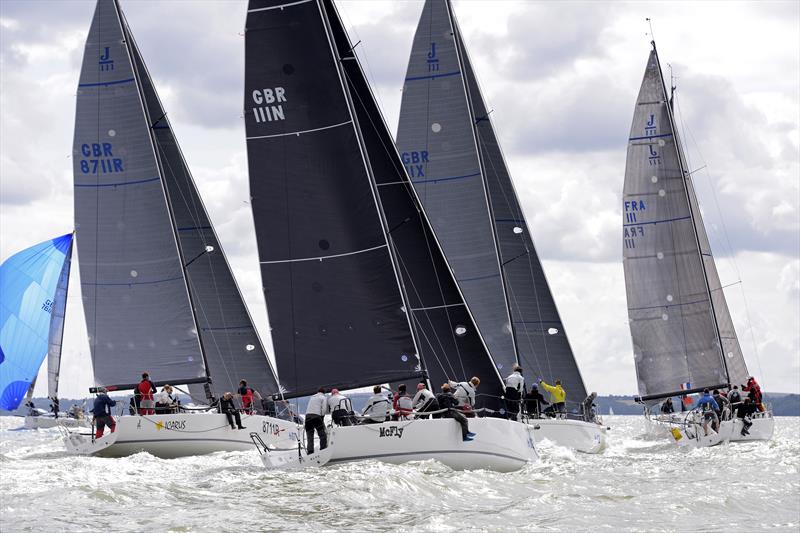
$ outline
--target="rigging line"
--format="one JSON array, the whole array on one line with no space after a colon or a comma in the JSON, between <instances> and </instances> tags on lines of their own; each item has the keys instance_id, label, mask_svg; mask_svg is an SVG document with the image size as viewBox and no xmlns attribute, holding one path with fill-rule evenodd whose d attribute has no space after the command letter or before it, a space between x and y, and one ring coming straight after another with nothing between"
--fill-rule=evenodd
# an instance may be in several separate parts
<instances>
[{"instance_id":1,"label":"rigging line","mask_svg":"<svg viewBox=\"0 0 800 533\"><path fill-rule=\"evenodd\" d=\"M380 124L376 124L370 113L366 113L370 125L376 133L381 145L395 167L395 169L401 176L406 173L403 166L397 166L397 153L396 148L393 143L390 148L384 141L384 137L380 135ZM460 365L465 376L463 361L458 344L455 337L455 332L453 322L448 311L447 315L449 328ZM425 230L425 225L421 222L421 226L432 268L436 273L436 267L433 257L434 257L431 245L429 232ZM413 193L409 188L414 186L409 181L404 191L411 201L416 211L418 219L422 222L424 216L419 207ZM436 281L441 301L445 302L444 292L437 274ZM353 91L357 98L359 103L363 109L368 109L358 91ZM412 279L409 276L407 282L411 284L419 300L422 301ZM347 69L343 69L349 83L354 85L349 73ZM398 261L402 262L402 256L393 245ZM442 347L446 360L446 351ZM453 275L448 272L453 278L454 283L456 283ZM441 345L441 341L437 336L437 340ZM473 319L473 325L477 328ZM394 242L390 234L389 237Z\"/></svg>"},{"instance_id":2,"label":"rigging line","mask_svg":"<svg viewBox=\"0 0 800 533\"><path fill-rule=\"evenodd\" d=\"M741 285L741 292L749 331L760 375L764 376L762 368L760 355L754 332L753 324L751 318L741 273L738 266L722 212L719 203L707 164L699 145L683 117L680 103L680 99L676 99L681 124L684 129L688 133L691 140L703 165L694 172L704 169L706 169L706 177L710 185L711 193L725 240L729 256L729 260L738 278Z\"/></svg>"}]
</instances>

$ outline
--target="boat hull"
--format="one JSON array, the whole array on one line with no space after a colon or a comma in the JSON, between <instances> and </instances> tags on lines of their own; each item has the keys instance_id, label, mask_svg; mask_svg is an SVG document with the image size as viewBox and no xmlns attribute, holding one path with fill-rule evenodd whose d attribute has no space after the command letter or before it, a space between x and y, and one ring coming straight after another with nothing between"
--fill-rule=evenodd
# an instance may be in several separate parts
<instances>
[{"instance_id":1,"label":"boat hull","mask_svg":"<svg viewBox=\"0 0 800 533\"><path fill-rule=\"evenodd\" d=\"M56 418L52 416L25 416L25 423L24 427L27 429L44 429L58 427L58 426L70 428L88 428L91 422L87 419L79 419L68 417L62 417Z\"/></svg>"},{"instance_id":2,"label":"boat hull","mask_svg":"<svg viewBox=\"0 0 800 533\"><path fill-rule=\"evenodd\" d=\"M231 429L224 414L215 413L178 413L172 414L137 416L123 416L118 418L115 432L110 434L107 428L104 435L98 439L92 439L91 433L68 432L64 440L68 452L80 455L92 455L106 457L123 457L143 451L162 458L173 458L225 451L240 451L251 450L253 446L249 433L257 433L265 443L278 447L288 447L297 442L298 432L297 425L292 422L260 415L242 415L242 421L247 430Z\"/></svg>"},{"instance_id":3,"label":"boat hull","mask_svg":"<svg viewBox=\"0 0 800 533\"><path fill-rule=\"evenodd\" d=\"M580 452L594 454L599 453L605 449L607 445L606 437L607 427L596 423L577 420L547 418L543 419L533 419L528 422L534 429L534 436L537 443L545 438L557 445L570 448Z\"/></svg>"},{"instance_id":4,"label":"boat hull","mask_svg":"<svg viewBox=\"0 0 800 533\"><path fill-rule=\"evenodd\" d=\"M473 441L463 442L460 427L454 419L438 419L422 419L335 428L331 456L328 465L365 460L376 460L393 464L434 459L455 470L470 470L483 469L504 472L516 471L530 462L538 459L532 427L522 423L496 418L469 418L469 429L477 435Z\"/></svg>"},{"instance_id":5,"label":"boat hull","mask_svg":"<svg viewBox=\"0 0 800 533\"><path fill-rule=\"evenodd\" d=\"M743 421L738 418L722 421L718 432L713 432L709 424L709 436L705 434L698 420L687 427L683 420L683 416L674 416L660 415L656 417L645 417L647 432L651 436L668 438L681 447L707 447L726 442L738 442L768 440L772 438L774 431L774 419L771 411L757 413L751 418L752 424L747 435L742 435Z\"/></svg>"}]
</instances>

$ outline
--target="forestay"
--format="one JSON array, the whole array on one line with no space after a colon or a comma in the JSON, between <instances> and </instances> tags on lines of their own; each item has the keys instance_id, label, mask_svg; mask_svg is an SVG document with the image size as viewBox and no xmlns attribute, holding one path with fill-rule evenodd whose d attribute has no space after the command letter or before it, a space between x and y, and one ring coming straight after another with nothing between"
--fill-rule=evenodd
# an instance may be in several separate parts
<instances>
[{"instance_id":1,"label":"forestay","mask_svg":"<svg viewBox=\"0 0 800 533\"><path fill-rule=\"evenodd\" d=\"M549 380L560 379L571 398L579 400L586 396L584 385L506 165L459 29L449 4L446 0L433 0L425 3L414 41L404 88L398 133L398 144L409 172L451 263L458 273L458 265L475 266L470 256L459 256L458 247L470 250L474 234L486 236L490 244L486 249L495 265L497 276L479 288L467 277L457 278L482 332L496 331L496 323L486 317L504 315L508 340L515 343L516 352L497 343L487 342L498 368L508 373L512 364L519 361L526 370ZM471 161L475 175L455 180L434 179L446 168L465 159ZM465 207L481 202L483 211Z\"/></svg>"},{"instance_id":2,"label":"forestay","mask_svg":"<svg viewBox=\"0 0 800 533\"><path fill-rule=\"evenodd\" d=\"M32 387L45 356L57 359L60 354L60 339L57 345L52 344L55 331L63 327L63 313L66 295L66 286L69 276L69 260L72 250L72 233L44 242L15 254L0 265L0 334L0 409L15 410Z\"/></svg>"},{"instance_id":3,"label":"forestay","mask_svg":"<svg viewBox=\"0 0 800 533\"><path fill-rule=\"evenodd\" d=\"M640 395L651 395L745 380L747 371L726 305L688 171L674 124L655 47L650 54L637 102L629 139L623 198L623 253L629 317ZM727 355L723 357L719 340L721 334Z\"/></svg>"}]
</instances>

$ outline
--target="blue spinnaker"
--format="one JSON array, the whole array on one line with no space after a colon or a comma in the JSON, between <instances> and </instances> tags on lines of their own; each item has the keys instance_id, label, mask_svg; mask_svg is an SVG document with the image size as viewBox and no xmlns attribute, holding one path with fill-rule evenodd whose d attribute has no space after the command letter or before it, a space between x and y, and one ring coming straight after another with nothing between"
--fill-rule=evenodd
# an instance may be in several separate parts
<instances>
[{"instance_id":1,"label":"blue spinnaker","mask_svg":"<svg viewBox=\"0 0 800 533\"><path fill-rule=\"evenodd\" d=\"M40 367L47 354L53 311L59 303L55 301L60 282L65 285L69 278L61 273L69 264L67 258L71 255L73 235L67 234L24 250L7 259L0 267L0 409L13 410L18 407L38 373Z\"/></svg>"}]
</instances>

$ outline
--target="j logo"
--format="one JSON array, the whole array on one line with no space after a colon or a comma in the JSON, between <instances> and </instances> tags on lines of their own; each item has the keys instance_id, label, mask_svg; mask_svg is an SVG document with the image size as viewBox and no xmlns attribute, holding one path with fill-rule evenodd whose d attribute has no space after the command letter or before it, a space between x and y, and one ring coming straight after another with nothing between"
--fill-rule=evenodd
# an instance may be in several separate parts
<instances>
[{"instance_id":1,"label":"j logo","mask_svg":"<svg viewBox=\"0 0 800 533\"><path fill-rule=\"evenodd\" d=\"M436 43L432 41L430 50L427 55L428 72L439 71L439 60L437 57L436 47Z\"/></svg>"},{"instance_id":2,"label":"j logo","mask_svg":"<svg viewBox=\"0 0 800 533\"><path fill-rule=\"evenodd\" d=\"M110 57L110 47L104 47L102 52L100 56L99 65L99 71L110 71L114 70L114 61Z\"/></svg>"}]
</instances>

